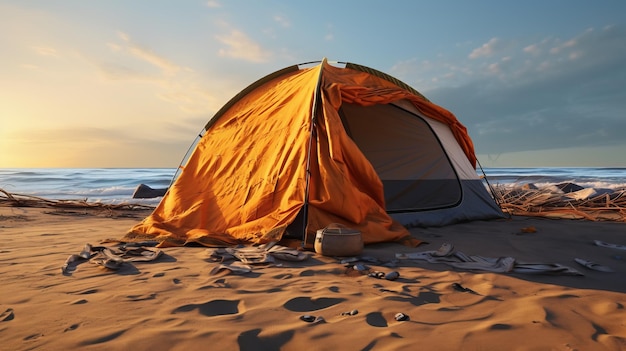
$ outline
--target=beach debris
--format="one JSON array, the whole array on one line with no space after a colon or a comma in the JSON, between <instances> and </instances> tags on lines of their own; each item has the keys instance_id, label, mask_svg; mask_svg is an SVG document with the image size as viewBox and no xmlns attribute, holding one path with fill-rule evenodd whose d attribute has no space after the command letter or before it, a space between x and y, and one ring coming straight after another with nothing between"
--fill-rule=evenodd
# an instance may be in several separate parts
<instances>
[{"instance_id":1,"label":"beach debris","mask_svg":"<svg viewBox=\"0 0 626 351\"><path fill-rule=\"evenodd\" d=\"M370 267L364 264L359 263L354 265L353 264L352 269L353 269L357 271L362 272L369 271L370 269Z\"/></svg>"},{"instance_id":2,"label":"beach debris","mask_svg":"<svg viewBox=\"0 0 626 351\"><path fill-rule=\"evenodd\" d=\"M584 274L571 267L556 263L525 263L517 262L514 264L513 271L514 273L535 274L543 274L562 275L583 276Z\"/></svg>"},{"instance_id":3,"label":"beach debris","mask_svg":"<svg viewBox=\"0 0 626 351\"><path fill-rule=\"evenodd\" d=\"M346 264L358 262L360 261L360 258L356 256L353 257L345 258L340 261L341 264Z\"/></svg>"},{"instance_id":4,"label":"beach debris","mask_svg":"<svg viewBox=\"0 0 626 351\"><path fill-rule=\"evenodd\" d=\"M144 246L147 247L156 247L160 242L156 240L144 240L146 241L132 242L126 242L122 243L121 247L125 248L134 247L140 247Z\"/></svg>"},{"instance_id":5,"label":"beach debris","mask_svg":"<svg viewBox=\"0 0 626 351\"><path fill-rule=\"evenodd\" d=\"M118 270L125 262L146 262L155 260L163 254L160 249L152 247L134 246L128 247L123 245L118 247L96 246L86 243L79 254L73 254L68 257L61 268L63 275L69 275L75 271L78 264L87 261L105 268L113 270Z\"/></svg>"},{"instance_id":6,"label":"beach debris","mask_svg":"<svg viewBox=\"0 0 626 351\"><path fill-rule=\"evenodd\" d=\"M120 268L124 262L124 260L117 257L108 257L104 256L106 257L98 257L91 260L89 261L92 263L111 270L116 270L120 269Z\"/></svg>"},{"instance_id":7,"label":"beach debris","mask_svg":"<svg viewBox=\"0 0 626 351\"><path fill-rule=\"evenodd\" d=\"M502 185L493 187L493 191L503 212L514 215L547 217L551 218L584 219L594 221L613 221L626 222L626 189L607 189L585 188L572 183L563 183L555 186L538 187L531 183L532 186Z\"/></svg>"},{"instance_id":8,"label":"beach debris","mask_svg":"<svg viewBox=\"0 0 626 351\"><path fill-rule=\"evenodd\" d=\"M303 321L311 323L312 322L316 319L316 317L311 315L303 315L299 318Z\"/></svg>"},{"instance_id":9,"label":"beach debris","mask_svg":"<svg viewBox=\"0 0 626 351\"><path fill-rule=\"evenodd\" d=\"M394 315L395 320L398 321L407 321L409 318L409 316L403 313L399 312Z\"/></svg>"},{"instance_id":10,"label":"beach debris","mask_svg":"<svg viewBox=\"0 0 626 351\"><path fill-rule=\"evenodd\" d=\"M64 275L71 274L74 270L75 272L78 262L86 260L84 258L79 255L75 254L72 254L67 258L65 262L62 266L61 270Z\"/></svg>"},{"instance_id":11,"label":"beach debris","mask_svg":"<svg viewBox=\"0 0 626 351\"><path fill-rule=\"evenodd\" d=\"M263 245L239 246L220 248L215 248L205 249L209 256L207 260L214 262L224 262L232 260L238 260L246 264L269 264L274 263L276 259L287 261L305 261L309 256L305 252L276 244L276 242L271 242Z\"/></svg>"},{"instance_id":12,"label":"beach debris","mask_svg":"<svg viewBox=\"0 0 626 351\"><path fill-rule=\"evenodd\" d=\"M222 264L213 268L209 274L214 275L224 270L227 270L235 274L244 274L248 273L252 271L252 267L241 262L237 261L236 261L229 264Z\"/></svg>"},{"instance_id":13,"label":"beach debris","mask_svg":"<svg viewBox=\"0 0 626 351\"><path fill-rule=\"evenodd\" d=\"M80 199L68 200L62 199L56 200L23 194L12 193L0 188L0 205L19 207L44 207L80 209L120 210L151 210L155 208L155 206L135 203L128 203L110 204L94 201L90 202L85 199Z\"/></svg>"},{"instance_id":14,"label":"beach debris","mask_svg":"<svg viewBox=\"0 0 626 351\"><path fill-rule=\"evenodd\" d=\"M420 260L425 260L431 262L432 260L436 261L440 258L448 256L452 254L454 250L454 245L447 243L443 243L439 249L435 250L415 252L403 253L396 253L395 258L399 260L415 259Z\"/></svg>"},{"instance_id":15,"label":"beach debris","mask_svg":"<svg viewBox=\"0 0 626 351\"><path fill-rule=\"evenodd\" d=\"M392 281L398 279L400 276L399 272L395 271L392 271L384 275L384 279Z\"/></svg>"},{"instance_id":16,"label":"beach debris","mask_svg":"<svg viewBox=\"0 0 626 351\"><path fill-rule=\"evenodd\" d=\"M205 252L208 257L206 260L212 262L225 262L237 259L235 257L235 256L228 252L227 252L225 248L209 248L205 250Z\"/></svg>"},{"instance_id":17,"label":"beach debris","mask_svg":"<svg viewBox=\"0 0 626 351\"><path fill-rule=\"evenodd\" d=\"M515 258L507 256L503 257L488 257L476 255L468 255L460 251L450 251L451 249L444 248L436 251L427 251L403 253L396 253L395 258L402 260L423 260L432 263L443 263L462 270L501 273L505 273L512 272L517 273L540 274L582 275L583 274L570 267L555 263L526 263L517 261ZM438 256L443 252L447 252L451 252L444 256Z\"/></svg>"},{"instance_id":18,"label":"beach debris","mask_svg":"<svg viewBox=\"0 0 626 351\"><path fill-rule=\"evenodd\" d=\"M599 240L594 240L594 244L601 247L614 248L612 249L626 250L626 245L624 245L609 243Z\"/></svg>"},{"instance_id":19,"label":"beach debris","mask_svg":"<svg viewBox=\"0 0 626 351\"><path fill-rule=\"evenodd\" d=\"M244 263L249 264L257 264L274 263L274 258L268 252L265 248L257 246L246 246L242 247L229 247L225 248L225 251L233 256L237 259Z\"/></svg>"},{"instance_id":20,"label":"beach debris","mask_svg":"<svg viewBox=\"0 0 626 351\"><path fill-rule=\"evenodd\" d=\"M626 189L583 188L579 185L571 183L563 183L551 186L540 187L534 184L495 185L492 189L503 212L514 215L577 219L585 219L593 221L615 221L626 222ZM12 193L0 188L0 206L41 207L50 207L113 210L153 210L155 206L136 203L109 204L82 199L66 200L53 200L29 195Z\"/></svg>"},{"instance_id":21,"label":"beach debris","mask_svg":"<svg viewBox=\"0 0 626 351\"><path fill-rule=\"evenodd\" d=\"M323 316L320 316L316 317L312 323L315 324L321 324L326 323L326 321Z\"/></svg>"},{"instance_id":22,"label":"beach debris","mask_svg":"<svg viewBox=\"0 0 626 351\"><path fill-rule=\"evenodd\" d=\"M373 271L375 272L371 272L367 275L374 278L381 279L385 277L385 273L383 272L377 271Z\"/></svg>"},{"instance_id":23,"label":"beach debris","mask_svg":"<svg viewBox=\"0 0 626 351\"><path fill-rule=\"evenodd\" d=\"M340 314L343 316L350 316L357 315L359 311L356 309L352 309L354 310L343 312Z\"/></svg>"},{"instance_id":24,"label":"beach debris","mask_svg":"<svg viewBox=\"0 0 626 351\"><path fill-rule=\"evenodd\" d=\"M303 315L299 318L303 321L314 324L321 324L326 323L326 320L321 316Z\"/></svg>"},{"instance_id":25,"label":"beach debris","mask_svg":"<svg viewBox=\"0 0 626 351\"><path fill-rule=\"evenodd\" d=\"M86 259L90 259L92 256L92 248L91 244L87 243L85 245L82 250L78 255L80 257Z\"/></svg>"},{"instance_id":26,"label":"beach debris","mask_svg":"<svg viewBox=\"0 0 626 351\"><path fill-rule=\"evenodd\" d=\"M610 273L615 271L612 268L587 260L580 258L575 258L574 261L587 268L593 270Z\"/></svg>"},{"instance_id":27,"label":"beach debris","mask_svg":"<svg viewBox=\"0 0 626 351\"><path fill-rule=\"evenodd\" d=\"M4 311L4 312L0 314L0 321L4 322L5 321L9 321L14 319L15 317L14 310L11 308L9 308Z\"/></svg>"},{"instance_id":28,"label":"beach debris","mask_svg":"<svg viewBox=\"0 0 626 351\"><path fill-rule=\"evenodd\" d=\"M273 244L268 250L268 251L271 256L280 260L289 261L302 261L307 260L309 256L305 252L295 249L290 248L285 246L277 245Z\"/></svg>"},{"instance_id":29,"label":"beach debris","mask_svg":"<svg viewBox=\"0 0 626 351\"><path fill-rule=\"evenodd\" d=\"M448 256L454 251L454 247L452 244L448 243L443 243L440 247L440 248L433 252L432 255L436 257L443 257Z\"/></svg>"}]
</instances>

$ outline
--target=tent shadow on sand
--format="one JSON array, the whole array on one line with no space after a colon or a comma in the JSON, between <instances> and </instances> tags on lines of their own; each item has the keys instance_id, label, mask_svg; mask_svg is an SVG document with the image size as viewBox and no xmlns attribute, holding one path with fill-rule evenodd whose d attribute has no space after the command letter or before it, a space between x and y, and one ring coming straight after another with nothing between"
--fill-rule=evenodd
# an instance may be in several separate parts
<instances>
[{"instance_id":1,"label":"tent shadow on sand","mask_svg":"<svg viewBox=\"0 0 626 351\"><path fill-rule=\"evenodd\" d=\"M594 240L601 240L614 243L624 242L624 223L608 222L601 223L583 220L552 219L515 216L511 220L479 221L462 223L447 227L413 228L411 234L429 243L412 249L390 243L377 244L366 247L365 253L384 258L391 258L392 252L410 252L435 250L444 243L453 243L456 249L470 255L489 257L513 257L516 261L534 263L557 264L573 268L583 274L582 276L537 273L531 274L510 272L497 274L538 283L558 285L571 288L584 289L591 287L602 290L626 293L626 251L607 248L594 245ZM416 260L402 260L397 264L406 267L417 267L436 272L452 271L467 272L442 263L432 263ZM576 263L574 258L582 257L615 269L612 273L593 270ZM532 226L538 229L536 233L522 233L521 228ZM474 273L490 273L486 272L474 271Z\"/></svg>"}]
</instances>

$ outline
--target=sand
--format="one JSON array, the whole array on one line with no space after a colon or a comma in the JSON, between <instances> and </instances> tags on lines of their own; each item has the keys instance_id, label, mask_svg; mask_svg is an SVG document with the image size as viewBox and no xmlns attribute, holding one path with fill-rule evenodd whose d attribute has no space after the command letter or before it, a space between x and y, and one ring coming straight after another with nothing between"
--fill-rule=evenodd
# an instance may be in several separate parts
<instances>
[{"instance_id":1,"label":"sand","mask_svg":"<svg viewBox=\"0 0 626 351\"><path fill-rule=\"evenodd\" d=\"M411 231L416 238L429 242L414 249L391 243L367 246L363 254L390 263L396 254L435 250L447 242L463 253L491 257L510 256L518 260L566 265L579 271L585 276L548 275L462 271L445 264L411 260L398 261L397 266L369 265L372 270L384 272L397 271L401 276L395 280L377 279L349 268L338 260L308 252L309 258L301 262L278 261L275 265L257 266L248 274L234 274L226 270L210 274L219 263L209 260L210 250L202 247L164 248L164 255L151 263L125 263L118 272L85 262L69 275L62 274L61 267L68 256L80 252L85 243L98 244L105 238L121 238L131 226L147 215L146 211L103 211L38 208L0 207L0 350L16 350L354 350L626 350L626 251L597 246L593 240L626 245L626 223L520 217L504 220L471 222L440 228L416 228ZM573 261L578 256L610 267L616 272L608 273L588 269ZM313 323L300 320L305 315L324 318L324 322ZM407 316L406 320L396 321L397 312ZM474 292L456 290L455 283ZM525 233L521 229L534 227L537 232Z\"/></svg>"}]
</instances>

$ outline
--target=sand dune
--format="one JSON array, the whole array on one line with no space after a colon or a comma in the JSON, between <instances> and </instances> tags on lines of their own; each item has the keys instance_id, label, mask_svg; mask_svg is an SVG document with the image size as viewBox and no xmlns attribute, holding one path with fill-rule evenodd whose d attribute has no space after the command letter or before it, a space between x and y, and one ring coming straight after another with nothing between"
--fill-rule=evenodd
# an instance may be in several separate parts
<instances>
[{"instance_id":1,"label":"sand dune","mask_svg":"<svg viewBox=\"0 0 626 351\"><path fill-rule=\"evenodd\" d=\"M212 271L220 263L210 260L211 249L200 247L164 248L163 255L153 262L124 263L117 272L86 262L77 265L71 274L62 274L61 266L69 255L78 253L86 243L97 245L105 238L118 238L148 213L144 211L95 211L0 207L0 348L8 350L191 350L473 350L626 350L626 251L593 245L594 240L626 245L626 227L624 223L515 217L509 220L466 223L442 228L412 229L413 236L429 243L413 249L392 243L366 247L364 255L378 260L364 263L370 271L359 271L337 259L307 252L308 258L303 262L277 261L271 265L254 265L251 273L237 274L228 270ZM581 276L460 271L446 264L412 260L395 261L395 254L434 250L447 242L466 254L493 257L513 256L516 261L565 264L585 275ZM613 268L613 274L592 270L573 262L577 256ZM375 271L400 273L396 280L378 279L365 273ZM319 317L317 322L303 321L302 316ZM522 228L535 227L535 233L523 233ZM397 321L398 312L407 317Z\"/></svg>"}]
</instances>

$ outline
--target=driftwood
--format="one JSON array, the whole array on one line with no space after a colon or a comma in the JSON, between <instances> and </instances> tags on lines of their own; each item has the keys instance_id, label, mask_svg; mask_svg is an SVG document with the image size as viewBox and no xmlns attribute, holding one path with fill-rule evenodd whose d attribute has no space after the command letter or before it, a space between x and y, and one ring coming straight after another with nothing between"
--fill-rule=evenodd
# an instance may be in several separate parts
<instances>
[{"instance_id":1,"label":"driftwood","mask_svg":"<svg viewBox=\"0 0 626 351\"><path fill-rule=\"evenodd\" d=\"M88 202L87 199L77 200L53 200L29 195L10 193L0 188L0 206L11 207L47 207L73 209L91 209L114 210L145 210L154 209L154 206L134 203L130 203L108 204L100 202Z\"/></svg>"},{"instance_id":2,"label":"driftwood","mask_svg":"<svg viewBox=\"0 0 626 351\"><path fill-rule=\"evenodd\" d=\"M580 193L590 189L565 193L561 189L552 187L538 188L531 186L512 186L496 185L492 190L502 210L512 215L549 217L550 218L585 219L592 221L611 221L626 222L626 189L614 190L580 198ZM132 203L109 204L98 202L88 202L87 199L81 200L54 200L28 195L10 193L0 188L0 206L25 207L48 207L72 209L132 210L153 210L154 206ZM588 192L582 194L592 194L595 192Z\"/></svg>"},{"instance_id":3,"label":"driftwood","mask_svg":"<svg viewBox=\"0 0 626 351\"><path fill-rule=\"evenodd\" d=\"M514 215L531 216L537 216L555 218L582 219L594 221L613 221L626 222L626 189L615 190L605 189L583 189L569 192L565 192L558 187L537 188L533 186L506 186L502 185L493 187L494 194L504 212Z\"/></svg>"}]
</instances>

